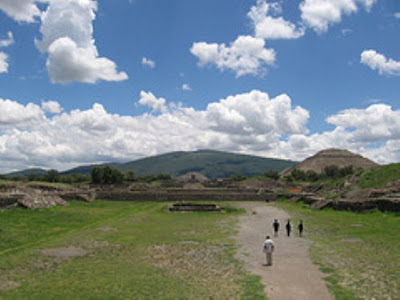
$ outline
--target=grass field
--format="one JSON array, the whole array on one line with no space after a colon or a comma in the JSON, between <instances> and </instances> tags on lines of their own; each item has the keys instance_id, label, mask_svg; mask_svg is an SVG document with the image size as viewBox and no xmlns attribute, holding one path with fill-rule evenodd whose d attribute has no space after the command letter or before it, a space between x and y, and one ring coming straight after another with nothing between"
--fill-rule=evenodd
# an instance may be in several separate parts
<instances>
[{"instance_id":1,"label":"grass field","mask_svg":"<svg viewBox=\"0 0 400 300\"><path fill-rule=\"evenodd\" d=\"M74 202L68 207L59 207L37 211L18 209L0 212L0 299L158 299L265 299L259 278L245 272L241 264L234 258L235 248L233 239L236 217L241 212L235 209L229 209L224 213L171 213L167 212L165 203L146 203L97 201L93 203Z\"/></svg>"},{"instance_id":2,"label":"grass field","mask_svg":"<svg viewBox=\"0 0 400 300\"><path fill-rule=\"evenodd\" d=\"M242 265L233 257L236 249L233 239L237 217L242 211L229 207L225 213L168 213L166 203L146 203L97 201L93 203L74 202L68 207L58 207L37 211L18 209L0 212L0 299L133 299L265 299L259 278L245 272ZM330 210L314 211L306 206L283 201L274 204L291 214L294 225L300 219L305 220L305 237L314 241L311 251L312 258L326 274L327 286L337 299L398 299L400 294L400 219L398 215L375 212L360 214Z\"/></svg>"},{"instance_id":3,"label":"grass field","mask_svg":"<svg viewBox=\"0 0 400 300\"><path fill-rule=\"evenodd\" d=\"M310 208L299 203L295 204L284 201L275 204L290 213L296 225L298 219L303 219L305 223L305 237L314 241L311 251L311 256L314 262L318 264L323 272L327 275L326 280L329 290L339 299L400 299L400 219L399 215L378 212L356 213L330 210L314 211Z\"/></svg>"}]
</instances>

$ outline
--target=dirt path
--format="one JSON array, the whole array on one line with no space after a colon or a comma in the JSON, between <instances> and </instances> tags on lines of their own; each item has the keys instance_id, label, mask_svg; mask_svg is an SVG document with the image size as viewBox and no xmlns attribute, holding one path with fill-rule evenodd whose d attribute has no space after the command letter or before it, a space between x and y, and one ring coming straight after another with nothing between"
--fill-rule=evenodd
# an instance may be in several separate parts
<instances>
[{"instance_id":1,"label":"dirt path","mask_svg":"<svg viewBox=\"0 0 400 300\"><path fill-rule=\"evenodd\" d=\"M265 286L265 291L270 300L284 300L288 299L305 300L317 300L334 299L329 293L322 278L323 274L318 269L311 261L308 255L309 241L298 237L295 229L292 233L291 237L287 237L284 228L285 223L289 216L287 213L263 202L251 203L241 203L237 205L246 209L247 213L240 217L239 230L237 240L240 247L236 257L245 262L246 267L249 271L262 277L262 281ZM273 266L264 266L265 262L265 255L262 251L262 245L267 234L272 235L276 248L273 257ZM279 220L281 224L281 228L278 237L273 237L272 223L275 218Z\"/></svg>"}]
</instances>

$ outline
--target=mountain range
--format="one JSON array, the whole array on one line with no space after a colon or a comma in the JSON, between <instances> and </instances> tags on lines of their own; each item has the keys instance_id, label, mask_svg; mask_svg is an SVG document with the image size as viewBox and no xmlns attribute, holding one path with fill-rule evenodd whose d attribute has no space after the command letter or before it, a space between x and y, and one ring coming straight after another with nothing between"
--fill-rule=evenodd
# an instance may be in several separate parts
<instances>
[{"instance_id":1,"label":"mountain range","mask_svg":"<svg viewBox=\"0 0 400 300\"><path fill-rule=\"evenodd\" d=\"M201 173L209 178L226 178L236 174L247 176L261 175L270 170L279 172L298 163L294 161L277 159L241 154L210 150L200 150L188 152L180 151L154 156L144 158L124 163L109 163L93 165L80 166L60 173L64 175L73 174L83 174L88 175L94 167L100 167L109 166L117 168L122 172L133 171L137 176L163 174L168 174L175 178L190 172L196 172ZM30 174L43 174L47 170L39 169L28 169L26 170L5 174L10 177L27 176Z\"/></svg>"}]
</instances>

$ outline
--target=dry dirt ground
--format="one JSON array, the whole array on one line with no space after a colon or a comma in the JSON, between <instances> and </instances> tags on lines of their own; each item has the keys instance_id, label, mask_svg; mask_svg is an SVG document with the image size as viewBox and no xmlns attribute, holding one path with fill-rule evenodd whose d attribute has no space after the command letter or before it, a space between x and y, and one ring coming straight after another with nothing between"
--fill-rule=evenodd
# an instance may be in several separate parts
<instances>
[{"instance_id":1,"label":"dry dirt ground","mask_svg":"<svg viewBox=\"0 0 400 300\"><path fill-rule=\"evenodd\" d=\"M296 230L293 230L291 236L287 238L284 226L290 217L287 213L272 206L266 203L258 202L256 203L251 202L247 203L241 203L237 205L247 210L246 214L240 217L237 240L239 247L237 258L245 262L246 268L251 272L260 276L265 287L264 289L269 299L274 300L276 299L281 300L291 299L302 300L316 300L335 299L328 292L323 279L323 275L315 265L313 265L309 257L309 248L310 242L303 238L299 238ZM273 266L264 266L266 261L265 254L261 251L266 235L271 235L275 244L275 250L273 254ZM274 219L278 219L281 225L278 237L273 237L273 231L272 224ZM298 224L293 224L294 229ZM305 235L306 233L306 223L305 225Z\"/></svg>"}]
</instances>

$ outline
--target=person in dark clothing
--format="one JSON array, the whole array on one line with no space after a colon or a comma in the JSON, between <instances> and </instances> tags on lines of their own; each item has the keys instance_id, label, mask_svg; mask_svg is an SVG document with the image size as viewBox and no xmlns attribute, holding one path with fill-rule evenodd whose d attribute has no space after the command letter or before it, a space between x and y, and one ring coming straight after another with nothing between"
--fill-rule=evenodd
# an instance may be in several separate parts
<instances>
[{"instance_id":1,"label":"person in dark clothing","mask_svg":"<svg viewBox=\"0 0 400 300\"><path fill-rule=\"evenodd\" d=\"M286 226L286 228L287 236L290 237L290 233L292 228L292 223L291 225L290 220L288 220Z\"/></svg>"},{"instance_id":2,"label":"person in dark clothing","mask_svg":"<svg viewBox=\"0 0 400 300\"><path fill-rule=\"evenodd\" d=\"M273 223L274 235L276 238L278 235L278 233L280 225L279 221L276 219L275 219Z\"/></svg>"},{"instance_id":3,"label":"person in dark clothing","mask_svg":"<svg viewBox=\"0 0 400 300\"><path fill-rule=\"evenodd\" d=\"M299 236L302 237L302 233L304 228L303 220L300 220L299 223L298 228L299 232Z\"/></svg>"}]
</instances>

